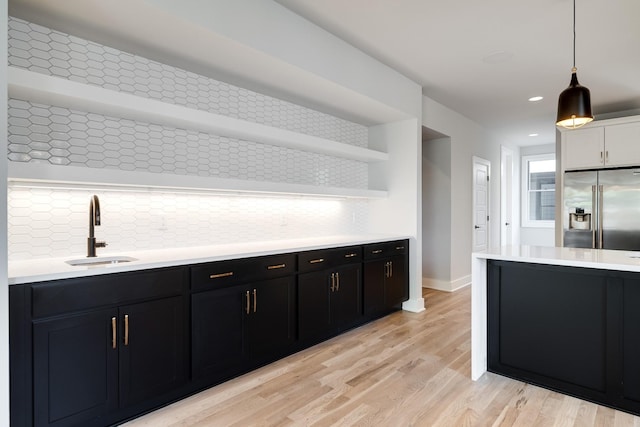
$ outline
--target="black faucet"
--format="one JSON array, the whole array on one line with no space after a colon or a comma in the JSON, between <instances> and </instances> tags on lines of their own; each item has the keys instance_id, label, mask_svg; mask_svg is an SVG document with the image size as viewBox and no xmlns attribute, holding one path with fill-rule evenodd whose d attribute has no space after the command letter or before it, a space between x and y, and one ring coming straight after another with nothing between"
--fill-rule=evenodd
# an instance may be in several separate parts
<instances>
[{"instance_id":1,"label":"black faucet","mask_svg":"<svg viewBox=\"0 0 640 427\"><path fill-rule=\"evenodd\" d=\"M99 200L97 195L93 195L90 202L89 213L89 227L88 248L87 257L96 257L96 247L103 247L107 246L106 242L100 242L96 241L94 234L94 226L100 226L100 209Z\"/></svg>"}]
</instances>

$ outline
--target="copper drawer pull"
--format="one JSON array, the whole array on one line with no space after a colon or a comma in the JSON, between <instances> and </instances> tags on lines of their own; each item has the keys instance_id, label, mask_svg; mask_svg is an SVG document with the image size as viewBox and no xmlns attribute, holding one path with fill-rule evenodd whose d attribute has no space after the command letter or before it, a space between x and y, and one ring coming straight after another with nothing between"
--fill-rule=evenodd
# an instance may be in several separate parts
<instances>
[{"instance_id":1,"label":"copper drawer pull","mask_svg":"<svg viewBox=\"0 0 640 427\"><path fill-rule=\"evenodd\" d=\"M112 348L115 349L117 348L117 332L116 317L112 317L111 319L112 333Z\"/></svg>"},{"instance_id":2,"label":"copper drawer pull","mask_svg":"<svg viewBox=\"0 0 640 427\"><path fill-rule=\"evenodd\" d=\"M346 258L350 258L354 257L358 255L357 253L348 253L350 254L345 254L344 258L345 257Z\"/></svg>"},{"instance_id":3,"label":"copper drawer pull","mask_svg":"<svg viewBox=\"0 0 640 427\"><path fill-rule=\"evenodd\" d=\"M125 326L124 341L124 345L127 346L128 346L129 342L129 315L125 315L124 318Z\"/></svg>"},{"instance_id":4,"label":"copper drawer pull","mask_svg":"<svg viewBox=\"0 0 640 427\"><path fill-rule=\"evenodd\" d=\"M383 250L381 249L377 250L374 250L370 253L374 254L378 254L383 252Z\"/></svg>"},{"instance_id":5,"label":"copper drawer pull","mask_svg":"<svg viewBox=\"0 0 640 427\"><path fill-rule=\"evenodd\" d=\"M276 265L274 265L267 266L268 271L269 270L272 270L284 268L286 267L286 264L284 263Z\"/></svg>"},{"instance_id":6,"label":"copper drawer pull","mask_svg":"<svg viewBox=\"0 0 640 427\"><path fill-rule=\"evenodd\" d=\"M214 279L219 278L229 277L233 276L234 273L232 272L227 272L223 273L215 274L210 275L210 279Z\"/></svg>"},{"instance_id":7,"label":"copper drawer pull","mask_svg":"<svg viewBox=\"0 0 640 427\"><path fill-rule=\"evenodd\" d=\"M246 309L245 307L246 314L249 314L250 312L250 291L246 291Z\"/></svg>"},{"instance_id":8,"label":"copper drawer pull","mask_svg":"<svg viewBox=\"0 0 640 427\"><path fill-rule=\"evenodd\" d=\"M394 249L398 250L402 250L406 248L403 246L398 246Z\"/></svg>"},{"instance_id":9,"label":"copper drawer pull","mask_svg":"<svg viewBox=\"0 0 640 427\"><path fill-rule=\"evenodd\" d=\"M253 312L256 313L257 309L257 290L255 289L253 289Z\"/></svg>"},{"instance_id":10,"label":"copper drawer pull","mask_svg":"<svg viewBox=\"0 0 640 427\"><path fill-rule=\"evenodd\" d=\"M324 262L324 259L322 258L318 258L320 259L314 259L309 261L310 264L314 264Z\"/></svg>"}]
</instances>

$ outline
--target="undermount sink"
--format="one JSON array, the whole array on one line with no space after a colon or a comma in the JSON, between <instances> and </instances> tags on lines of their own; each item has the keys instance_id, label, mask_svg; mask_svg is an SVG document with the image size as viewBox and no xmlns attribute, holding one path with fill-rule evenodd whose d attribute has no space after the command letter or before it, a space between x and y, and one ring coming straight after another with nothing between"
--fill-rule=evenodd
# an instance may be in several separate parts
<instances>
[{"instance_id":1,"label":"undermount sink","mask_svg":"<svg viewBox=\"0 0 640 427\"><path fill-rule=\"evenodd\" d=\"M65 261L68 264L72 266L92 266L101 265L116 264L134 261L138 260L132 257L124 256L112 256L108 257L90 258L90 257Z\"/></svg>"}]
</instances>

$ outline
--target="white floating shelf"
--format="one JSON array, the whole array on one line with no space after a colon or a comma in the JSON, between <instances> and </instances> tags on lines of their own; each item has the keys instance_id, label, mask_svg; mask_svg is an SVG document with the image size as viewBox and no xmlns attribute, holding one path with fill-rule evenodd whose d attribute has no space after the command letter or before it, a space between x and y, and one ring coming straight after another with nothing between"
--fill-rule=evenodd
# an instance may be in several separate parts
<instances>
[{"instance_id":1,"label":"white floating shelf","mask_svg":"<svg viewBox=\"0 0 640 427\"><path fill-rule=\"evenodd\" d=\"M40 185L63 185L73 187L105 186L139 188L152 188L187 191L202 191L216 193L226 193L294 195L348 198L387 198L387 191L294 184L194 176L117 170L53 165L46 163L29 163L9 162L8 178L9 182L18 183L36 183Z\"/></svg>"},{"instance_id":2,"label":"white floating shelf","mask_svg":"<svg viewBox=\"0 0 640 427\"><path fill-rule=\"evenodd\" d=\"M172 104L112 90L37 73L13 67L8 67L8 97L112 116L207 133L307 151L366 162L388 161L388 153L381 152L295 132Z\"/></svg>"}]
</instances>

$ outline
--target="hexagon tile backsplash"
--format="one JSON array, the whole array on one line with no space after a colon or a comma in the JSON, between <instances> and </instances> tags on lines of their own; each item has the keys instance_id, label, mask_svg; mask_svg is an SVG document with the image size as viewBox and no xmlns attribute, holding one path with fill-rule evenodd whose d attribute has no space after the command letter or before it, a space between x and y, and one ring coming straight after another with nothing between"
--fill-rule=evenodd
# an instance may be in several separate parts
<instances>
[{"instance_id":1,"label":"hexagon tile backsplash","mask_svg":"<svg viewBox=\"0 0 640 427\"><path fill-rule=\"evenodd\" d=\"M366 232L369 203L365 200L335 200L318 198L231 196L138 190L51 188L11 184L8 195L8 235L10 260L83 254L86 249L89 197L95 193L101 197L103 225L95 229L97 237L110 245L99 252L104 254L144 249L299 238ZM229 178L334 187L368 188L368 165L362 162L204 133L11 99L8 106L8 157L10 162L48 163L57 165L130 171ZM363 147L368 146L368 129L362 125L118 50L18 19L9 17L9 66L223 115Z\"/></svg>"},{"instance_id":2,"label":"hexagon tile backsplash","mask_svg":"<svg viewBox=\"0 0 640 427\"><path fill-rule=\"evenodd\" d=\"M10 187L8 195L8 228L9 260L15 260L85 255L88 230L90 197L95 194L99 195L101 208L101 226L95 228L96 237L107 242L108 247L98 249L99 254L121 253L127 251L289 239L348 234L360 234L366 231L368 201L359 199L339 200L334 199L291 197L244 197L188 193L176 193L156 191L121 191L110 189L81 189Z\"/></svg>"}]
</instances>

